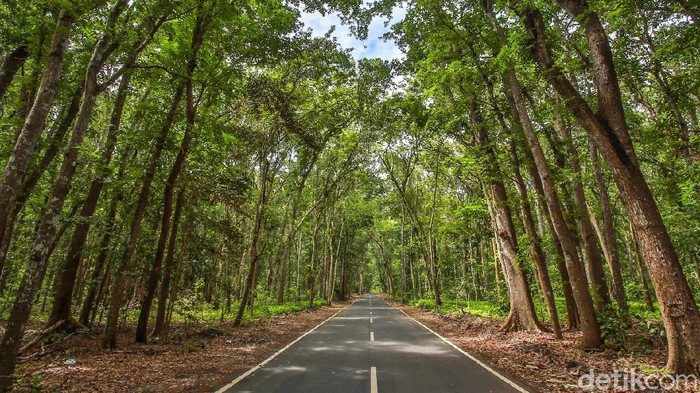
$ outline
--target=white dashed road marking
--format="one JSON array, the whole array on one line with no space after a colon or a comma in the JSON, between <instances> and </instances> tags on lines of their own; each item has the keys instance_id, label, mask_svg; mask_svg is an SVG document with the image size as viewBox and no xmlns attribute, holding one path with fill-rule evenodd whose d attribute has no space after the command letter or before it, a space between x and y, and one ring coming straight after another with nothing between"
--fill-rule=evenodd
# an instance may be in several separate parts
<instances>
[{"instance_id":1,"label":"white dashed road marking","mask_svg":"<svg viewBox=\"0 0 700 393\"><path fill-rule=\"evenodd\" d=\"M370 393L378 393L377 378L377 372L376 367L371 367L371 386Z\"/></svg>"}]
</instances>

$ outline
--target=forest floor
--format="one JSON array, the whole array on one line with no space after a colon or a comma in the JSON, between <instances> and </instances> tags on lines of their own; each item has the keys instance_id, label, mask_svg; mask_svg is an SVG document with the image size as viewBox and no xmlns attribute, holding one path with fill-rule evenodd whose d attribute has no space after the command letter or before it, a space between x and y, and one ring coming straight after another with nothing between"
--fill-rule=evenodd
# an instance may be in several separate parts
<instances>
[{"instance_id":1,"label":"forest floor","mask_svg":"<svg viewBox=\"0 0 700 393\"><path fill-rule=\"evenodd\" d=\"M505 333L500 330L503 320L465 313L443 315L404 304L390 298L382 297L386 301L400 309L468 352L524 382L536 391L544 393L575 392L584 391L577 385L580 377L593 371L595 376L606 374L612 375L616 370L629 376L662 374L667 352L665 345L658 333L657 321L647 324L643 321L636 321L627 333L623 351L609 349L593 352L584 351L580 348L581 332L565 331L563 340L555 340L551 333L531 332L519 332ZM665 392L696 392L682 384L680 388L661 390ZM627 391L639 391L610 388L608 392ZM583 383L588 384L588 378L584 376Z\"/></svg>"},{"instance_id":2,"label":"forest floor","mask_svg":"<svg viewBox=\"0 0 700 393\"><path fill-rule=\"evenodd\" d=\"M206 325L180 324L173 326L170 336L166 339L157 341L153 340L148 344L137 344L133 342L133 325L119 332L119 349L115 351L105 351L100 348L100 334L96 332L73 334L51 344L37 347L23 354L15 391L24 392L208 392L229 382L236 375L254 366L279 349L346 306L350 302L340 302L331 306L285 314L252 321L241 327L233 327L231 323L210 324Z\"/></svg>"}]
</instances>

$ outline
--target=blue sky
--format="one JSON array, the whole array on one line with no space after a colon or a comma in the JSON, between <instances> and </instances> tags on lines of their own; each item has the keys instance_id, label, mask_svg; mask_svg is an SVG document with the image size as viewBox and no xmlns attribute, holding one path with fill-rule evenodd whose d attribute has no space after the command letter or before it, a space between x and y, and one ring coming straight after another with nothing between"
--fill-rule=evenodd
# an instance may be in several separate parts
<instances>
[{"instance_id":1,"label":"blue sky","mask_svg":"<svg viewBox=\"0 0 700 393\"><path fill-rule=\"evenodd\" d=\"M378 57L387 60L400 59L404 56L392 40L385 42L380 37L389 30L389 26L383 26L387 19L375 17L369 27L367 40L363 41L358 40L350 34L349 26L342 24L337 14L328 14L324 17L318 12L311 13L301 12L301 20L306 26L312 30L312 34L317 37L321 37L330 30L332 26L335 26L335 30L332 36L336 37L341 46L345 48L353 48L352 54L355 59L372 58ZM390 23L393 24L401 20L405 14L405 9L399 7L395 7L392 13L393 16Z\"/></svg>"}]
</instances>

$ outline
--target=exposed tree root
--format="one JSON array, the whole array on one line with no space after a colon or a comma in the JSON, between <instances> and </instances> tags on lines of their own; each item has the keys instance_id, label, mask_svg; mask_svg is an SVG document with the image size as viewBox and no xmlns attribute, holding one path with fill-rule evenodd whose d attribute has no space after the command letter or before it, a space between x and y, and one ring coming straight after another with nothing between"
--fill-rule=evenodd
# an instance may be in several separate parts
<instances>
[{"instance_id":1,"label":"exposed tree root","mask_svg":"<svg viewBox=\"0 0 700 393\"><path fill-rule=\"evenodd\" d=\"M44 341L52 335L56 333L67 333L70 335L81 329L85 329L85 326L71 317L71 318L61 320L53 325L45 329L39 333L20 349L20 353L27 351L39 343Z\"/></svg>"}]
</instances>

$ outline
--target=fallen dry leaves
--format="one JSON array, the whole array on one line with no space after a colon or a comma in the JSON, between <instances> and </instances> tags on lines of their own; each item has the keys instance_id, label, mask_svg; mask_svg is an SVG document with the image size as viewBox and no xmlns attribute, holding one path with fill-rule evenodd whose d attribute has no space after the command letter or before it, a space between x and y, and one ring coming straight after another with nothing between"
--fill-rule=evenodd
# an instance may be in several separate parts
<instances>
[{"instance_id":1,"label":"fallen dry leaves","mask_svg":"<svg viewBox=\"0 0 700 393\"><path fill-rule=\"evenodd\" d=\"M18 383L14 390L18 392L27 392L40 390L44 392L208 392L231 381L236 376L257 364L273 353L336 312L349 303L338 303L333 306L276 316L265 320L258 320L239 328L227 323L211 326L174 326L168 339L142 344L133 343L133 327L119 333L120 348L116 351L107 351L100 349L100 333L84 334L75 334L55 344L41 357L42 347L37 347L31 352L23 355L26 360L21 363ZM65 364L68 359L74 359L74 364Z\"/></svg>"}]
</instances>

